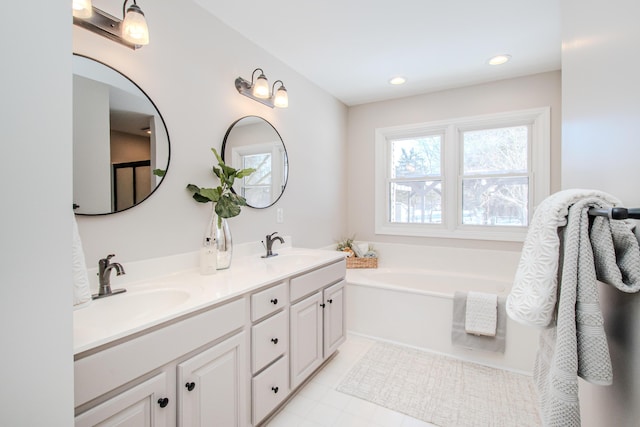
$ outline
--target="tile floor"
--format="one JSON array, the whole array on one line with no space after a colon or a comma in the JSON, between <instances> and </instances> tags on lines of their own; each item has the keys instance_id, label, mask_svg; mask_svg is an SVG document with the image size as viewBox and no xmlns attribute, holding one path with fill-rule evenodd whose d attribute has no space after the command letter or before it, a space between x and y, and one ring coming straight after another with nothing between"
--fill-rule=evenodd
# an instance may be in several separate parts
<instances>
[{"instance_id":1,"label":"tile floor","mask_svg":"<svg viewBox=\"0 0 640 427\"><path fill-rule=\"evenodd\" d=\"M325 426L348 427L426 427L434 425L385 408L364 400L341 393L335 390L342 378L350 369L366 352L376 341L353 335L348 335L347 340L341 347L337 355L296 394L293 398L266 426L271 427L320 427Z\"/></svg>"}]
</instances>

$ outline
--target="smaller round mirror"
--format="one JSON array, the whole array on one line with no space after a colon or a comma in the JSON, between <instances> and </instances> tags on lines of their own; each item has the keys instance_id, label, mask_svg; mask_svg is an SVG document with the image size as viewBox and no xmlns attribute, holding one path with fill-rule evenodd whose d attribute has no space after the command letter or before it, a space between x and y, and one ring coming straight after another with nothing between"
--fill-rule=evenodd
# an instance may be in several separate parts
<instances>
[{"instance_id":1,"label":"smaller round mirror","mask_svg":"<svg viewBox=\"0 0 640 427\"><path fill-rule=\"evenodd\" d=\"M233 190L247 200L247 206L255 208L266 208L275 204L284 192L288 178L288 158L285 146L280 135L271 123L258 116L246 116L235 121L228 129L225 135L222 146L222 158L226 164L236 169L252 168L257 169L254 173L234 183Z\"/></svg>"}]
</instances>

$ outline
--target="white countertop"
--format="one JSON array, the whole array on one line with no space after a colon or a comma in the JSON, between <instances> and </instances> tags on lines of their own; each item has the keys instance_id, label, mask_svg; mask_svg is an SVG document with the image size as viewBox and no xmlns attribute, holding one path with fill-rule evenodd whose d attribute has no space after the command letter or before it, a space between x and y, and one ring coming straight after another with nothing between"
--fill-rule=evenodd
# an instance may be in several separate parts
<instances>
[{"instance_id":1,"label":"white countertop","mask_svg":"<svg viewBox=\"0 0 640 427\"><path fill-rule=\"evenodd\" d=\"M219 271L212 275L201 275L197 269L193 269L125 285L128 292L93 301L87 306L74 311L74 354L76 355L172 320L209 307L220 304L264 286L344 258L343 254L337 251L290 248L279 250L279 256L265 259L255 255L234 258L231 268ZM112 280L112 290L121 287L117 285L116 280Z\"/></svg>"}]
</instances>

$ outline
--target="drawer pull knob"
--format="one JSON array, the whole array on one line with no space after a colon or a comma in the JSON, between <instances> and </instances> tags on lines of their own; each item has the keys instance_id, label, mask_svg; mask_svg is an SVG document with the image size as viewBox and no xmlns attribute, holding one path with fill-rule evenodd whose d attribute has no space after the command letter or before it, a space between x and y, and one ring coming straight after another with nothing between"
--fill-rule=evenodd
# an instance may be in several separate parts
<instances>
[{"instance_id":1,"label":"drawer pull knob","mask_svg":"<svg viewBox=\"0 0 640 427\"><path fill-rule=\"evenodd\" d=\"M158 402L157 402L161 408L165 408L168 404L169 403L169 399L165 397L166 398L162 398L158 399Z\"/></svg>"},{"instance_id":2,"label":"drawer pull knob","mask_svg":"<svg viewBox=\"0 0 640 427\"><path fill-rule=\"evenodd\" d=\"M277 386L275 387L273 387L271 388L274 393L278 393L279 389Z\"/></svg>"},{"instance_id":3,"label":"drawer pull knob","mask_svg":"<svg viewBox=\"0 0 640 427\"><path fill-rule=\"evenodd\" d=\"M185 384L185 388L186 387L188 391L192 391L195 387L195 383L193 382L189 382Z\"/></svg>"},{"instance_id":4,"label":"drawer pull knob","mask_svg":"<svg viewBox=\"0 0 640 427\"><path fill-rule=\"evenodd\" d=\"M320 307L324 308L325 306L325 304L323 303L319 305L321 306Z\"/></svg>"},{"instance_id":5,"label":"drawer pull knob","mask_svg":"<svg viewBox=\"0 0 640 427\"><path fill-rule=\"evenodd\" d=\"M272 337L271 342L273 342L273 344L277 344L279 340L277 339L279 338L273 338Z\"/></svg>"},{"instance_id":6,"label":"drawer pull knob","mask_svg":"<svg viewBox=\"0 0 640 427\"><path fill-rule=\"evenodd\" d=\"M330 304L332 304L333 300L331 299L329 299L328 302Z\"/></svg>"},{"instance_id":7,"label":"drawer pull knob","mask_svg":"<svg viewBox=\"0 0 640 427\"><path fill-rule=\"evenodd\" d=\"M278 302L277 298L273 298L275 299L271 299L270 302L275 305L279 304L278 303Z\"/></svg>"}]
</instances>

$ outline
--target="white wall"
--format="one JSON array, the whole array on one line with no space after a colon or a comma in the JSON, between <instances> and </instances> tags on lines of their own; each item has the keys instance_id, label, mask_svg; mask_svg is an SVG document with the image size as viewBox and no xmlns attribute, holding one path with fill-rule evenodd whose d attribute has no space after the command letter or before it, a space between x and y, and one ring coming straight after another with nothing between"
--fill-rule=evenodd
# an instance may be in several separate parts
<instances>
[{"instance_id":1,"label":"white wall","mask_svg":"<svg viewBox=\"0 0 640 427\"><path fill-rule=\"evenodd\" d=\"M640 207L640 168L637 163L640 156L640 139L638 135L640 112L640 86L637 79L640 74L640 54L638 49L640 4L637 0L613 0L605 2L574 0L562 0L563 49L562 53L563 75L562 188L596 188L616 195L629 207ZM614 365L614 384L609 387L594 386L585 382L580 382L581 417L583 426L637 426L640 413L640 295L627 295L603 285L601 295L610 351Z\"/></svg>"},{"instance_id":2,"label":"white wall","mask_svg":"<svg viewBox=\"0 0 640 427\"><path fill-rule=\"evenodd\" d=\"M367 104L350 108L348 119L348 180L349 184L348 211L348 235L355 234L358 240L491 249L520 250L521 244L510 242L494 242L374 235L374 135L375 129L406 124L421 123L439 120L547 106L551 106L551 151L552 191L559 190L560 160L560 83L561 77L558 71L461 88L394 100Z\"/></svg>"},{"instance_id":3,"label":"white wall","mask_svg":"<svg viewBox=\"0 0 640 427\"><path fill-rule=\"evenodd\" d=\"M89 211L96 212L111 212L112 201L111 194L111 174L110 149L109 91L108 86L97 81L80 76L73 76L73 140L81 141L73 151L73 189L73 202Z\"/></svg>"},{"instance_id":4,"label":"white wall","mask_svg":"<svg viewBox=\"0 0 640 427\"><path fill-rule=\"evenodd\" d=\"M215 160L209 148L220 149L224 135L229 125L241 116L256 115L264 117L278 129L287 148L290 164L290 175L286 191L276 206L258 210L244 207L240 216L230 220L234 242L239 243L262 240L266 234L276 231L293 237L295 246L318 247L331 244L335 236L344 234L346 227L345 156L347 107L191 2L176 3L169 0L159 0L142 5L150 27L150 44L136 52L75 26L73 30L73 51L98 59L119 70L140 85L158 107L167 125L171 143L171 159L168 172L160 188L140 206L114 215L95 217L79 217L79 226L88 265L92 267L108 253L115 253L119 262L131 261L194 251L199 247L210 212L210 205L197 204L185 188L188 183L210 186L216 183L209 171ZM288 88L290 103L289 109L271 109L237 93L233 82L239 76L249 79L255 67L262 67L270 81L283 80ZM93 4L115 15L121 14L121 5L105 0L95 0ZM276 224L276 207L284 210L284 224Z\"/></svg>"},{"instance_id":5,"label":"white wall","mask_svg":"<svg viewBox=\"0 0 640 427\"><path fill-rule=\"evenodd\" d=\"M72 111L71 106L71 15L68 1L37 0L33 2L4 2L3 9L4 22L0 30L0 48L3 63L0 73L0 133L2 166L0 170L2 205L0 216L0 357L0 426L69 426L73 424L73 386L71 260L71 168ZM15 17L28 17L30 31L25 31L25 21Z\"/></svg>"}]
</instances>

